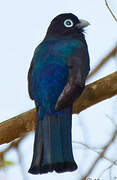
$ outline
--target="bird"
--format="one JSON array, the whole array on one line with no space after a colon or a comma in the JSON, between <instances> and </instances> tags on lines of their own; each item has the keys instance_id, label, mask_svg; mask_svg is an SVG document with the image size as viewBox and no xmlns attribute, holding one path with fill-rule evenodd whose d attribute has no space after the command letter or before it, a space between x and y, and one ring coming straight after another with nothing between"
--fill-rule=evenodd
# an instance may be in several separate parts
<instances>
[{"instance_id":1,"label":"bird","mask_svg":"<svg viewBox=\"0 0 117 180\"><path fill-rule=\"evenodd\" d=\"M56 173L70 172L75 171L78 167L74 159L72 145L72 136L71 132L72 128L72 107L74 102L81 94L85 86L85 82L90 69L90 60L88 51L88 47L87 43L85 39L84 28L88 26L89 22L85 20L79 18L75 15L71 13L64 13L56 16L51 22L48 28L45 36L43 41L37 46L34 52L31 63L28 73L28 89L30 97L35 102L36 110L35 135L33 154L32 162L28 172L32 174L43 174L55 171Z\"/></svg>"}]
</instances>

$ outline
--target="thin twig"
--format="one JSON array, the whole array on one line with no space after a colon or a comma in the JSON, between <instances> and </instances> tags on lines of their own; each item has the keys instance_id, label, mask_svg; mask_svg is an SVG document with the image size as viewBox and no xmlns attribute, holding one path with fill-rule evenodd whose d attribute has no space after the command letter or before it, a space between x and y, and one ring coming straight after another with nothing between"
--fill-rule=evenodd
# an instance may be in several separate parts
<instances>
[{"instance_id":1,"label":"thin twig","mask_svg":"<svg viewBox=\"0 0 117 180\"><path fill-rule=\"evenodd\" d=\"M91 147L88 145L81 142L73 141L73 143L81 144L82 145L88 149L92 151L97 153L97 155L98 153L100 157L101 152L98 152L95 147ZM102 158L108 161L112 164L116 166L117 166L117 162L116 161L112 161L112 160L105 156L102 157Z\"/></svg>"},{"instance_id":2,"label":"thin twig","mask_svg":"<svg viewBox=\"0 0 117 180\"><path fill-rule=\"evenodd\" d=\"M117 125L113 119L114 118L110 117L107 113L105 116L110 120L113 125L115 129L117 129Z\"/></svg>"},{"instance_id":3,"label":"thin twig","mask_svg":"<svg viewBox=\"0 0 117 180\"><path fill-rule=\"evenodd\" d=\"M110 180L112 180L112 168L110 168L109 171L109 176Z\"/></svg>"},{"instance_id":4,"label":"thin twig","mask_svg":"<svg viewBox=\"0 0 117 180\"><path fill-rule=\"evenodd\" d=\"M102 171L98 178L100 179L101 177L106 171L111 169L114 165L115 164L112 164L110 165L105 169ZM117 160L115 161L113 162L116 163L117 161Z\"/></svg>"},{"instance_id":5,"label":"thin twig","mask_svg":"<svg viewBox=\"0 0 117 180\"><path fill-rule=\"evenodd\" d=\"M105 3L108 9L115 20L117 23L117 18L116 17L109 6L107 2L107 0L105 0Z\"/></svg>"},{"instance_id":6,"label":"thin twig","mask_svg":"<svg viewBox=\"0 0 117 180\"><path fill-rule=\"evenodd\" d=\"M18 145L17 152L18 158L21 171L23 179L23 180L27 180L28 178L27 179L27 174L25 172L24 163L22 157L22 155L20 151L19 147Z\"/></svg>"},{"instance_id":7,"label":"thin twig","mask_svg":"<svg viewBox=\"0 0 117 180\"><path fill-rule=\"evenodd\" d=\"M23 140L25 136L18 139L19 140L14 141L7 146L9 147L6 147L2 152L1 150L0 155L1 159L5 160L3 159L5 158L3 158L5 154L6 153L13 148L17 148L22 140Z\"/></svg>"},{"instance_id":8,"label":"thin twig","mask_svg":"<svg viewBox=\"0 0 117 180\"><path fill-rule=\"evenodd\" d=\"M101 158L103 158L105 153L114 141L116 137L117 133L117 129L116 132L115 130L111 138L108 142L104 147L102 152L100 154L96 159L92 165L89 169L87 173L80 179L82 180L86 180L87 178L91 173L94 169L96 165L97 165Z\"/></svg>"},{"instance_id":9,"label":"thin twig","mask_svg":"<svg viewBox=\"0 0 117 180\"><path fill-rule=\"evenodd\" d=\"M5 166L4 162L5 158L4 160L5 153L6 153L13 148L17 149L20 143L23 139L25 137L22 137L18 139L19 140L13 141L12 144L11 142L9 146L8 144L8 147L4 149L4 150L0 152L0 167L4 167Z\"/></svg>"},{"instance_id":10,"label":"thin twig","mask_svg":"<svg viewBox=\"0 0 117 180\"><path fill-rule=\"evenodd\" d=\"M87 78L88 79L92 77L98 70L99 72L100 67L101 69L102 67L109 59L117 54L117 45L105 56L99 63L90 73Z\"/></svg>"}]
</instances>

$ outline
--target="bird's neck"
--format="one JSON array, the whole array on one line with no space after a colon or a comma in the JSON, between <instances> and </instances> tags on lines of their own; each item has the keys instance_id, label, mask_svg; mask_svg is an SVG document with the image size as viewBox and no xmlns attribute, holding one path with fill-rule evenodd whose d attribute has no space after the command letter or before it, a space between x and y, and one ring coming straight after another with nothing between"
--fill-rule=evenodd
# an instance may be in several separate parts
<instances>
[{"instance_id":1,"label":"bird's neck","mask_svg":"<svg viewBox=\"0 0 117 180\"><path fill-rule=\"evenodd\" d=\"M79 40L84 43L86 43L85 38L85 36L83 32L74 32L73 34L69 33L65 34L67 35L63 34L64 35L57 34L53 33L55 34L48 33L50 34L47 33L44 39L46 40L47 39L59 39L57 40L62 39L68 39L75 40Z\"/></svg>"}]
</instances>

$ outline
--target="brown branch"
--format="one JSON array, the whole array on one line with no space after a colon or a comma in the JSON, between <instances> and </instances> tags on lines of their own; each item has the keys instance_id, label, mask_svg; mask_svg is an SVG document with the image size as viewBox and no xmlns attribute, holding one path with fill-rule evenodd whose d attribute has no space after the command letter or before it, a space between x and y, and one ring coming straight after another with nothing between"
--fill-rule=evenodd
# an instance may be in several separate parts
<instances>
[{"instance_id":1,"label":"brown branch","mask_svg":"<svg viewBox=\"0 0 117 180\"><path fill-rule=\"evenodd\" d=\"M78 113L95 104L108 98L110 98L115 95L117 94L117 72L114 73L86 86L85 90L83 92L80 97L74 104L73 109L73 113ZM8 143L17 138L23 136L28 132L34 129L36 116L36 112L35 109L33 109L29 111L12 118L1 123L0 124L0 144Z\"/></svg>"},{"instance_id":2,"label":"brown branch","mask_svg":"<svg viewBox=\"0 0 117 180\"><path fill-rule=\"evenodd\" d=\"M117 94L117 72L114 72L114 73L105 77L90 84L85 87L85 89L81 95L80 98L75 101L73 108L73 113L79 113L83 110L84 110L89 107L93 105L106 99L110 98L115 95Z\"/></svg>"},{"instance_id":3,"label":"brown branch","mask_svg":"<svg viewBox=\"0 0 117 180\"><path fill-rule=\"evenodd\" d=\"M2 144L10 142L15 139L23 136L28 132L32 130L34 130L35 125L36 113L35 109L31 109L33 110L28 111L17 116L5 121L1 123L0 124L0 144Z\"/></svg>"},{"instance_id":4,"label":"brown branch","mask_svg":"<svg viewBox=\"0 0 117 180\"><path fill-rule=\"evenodd\" d=\"M90 74L89 74L87 79L88 79L92 76L98 71L99 71L100 67L101 69L102 67L109 59L117 54L117 46L116 46L108 53L109 54L105 56L96 67L92 70Z\"/></svg>"},{"instance_id":5,"label":"brown branch","mask_svg":"<svg viewBox=\"0 0 117 180\"><path fill-rule=\"evenodd\" d=\"M105 0L105 3L108 9L115 20L117 23L117 18L116 17L109 6L107 2L107 0Z\"/></svg>"},{"instance_id":6,"label":"brown branch","mask_svg":"<svg viewBox=\"0 0 117 180\"><path fill-rule=\"evenodd\" d=\"M87 178L91 173L94 169L97 164L104 156L104 155L108 149L114 141L117 135L117 129L113 134L111 138L108 142L104 147L102 152L100 154L96 159L92 165L89 169L87 173L86 172L85 176L82 177L81 180L86 180Z\"/></svg>"}]
</instances>

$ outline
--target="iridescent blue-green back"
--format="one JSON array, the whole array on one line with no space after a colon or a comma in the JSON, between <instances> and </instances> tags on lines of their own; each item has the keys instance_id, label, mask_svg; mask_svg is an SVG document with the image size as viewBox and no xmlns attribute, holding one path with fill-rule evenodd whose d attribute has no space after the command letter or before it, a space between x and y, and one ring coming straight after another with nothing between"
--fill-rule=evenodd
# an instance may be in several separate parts
<instances>
[{"instance_id":1,"label":"iridescent blue-green back","mask_svg":"<svg viewBox=\"0 0 117 180\"><path fill-rule=\"evenodd\" d=\"M45 40L36 48L32 62L32 68L33 66L30 76L30 92L32 99L34 99L38 105L42 106L45 110L46 112L50 113L54 111L55 111L55 106L56 102L66 83L68 79L68 68L66 62L68 57L72 56L76 48L82 44L80 41L74 40L69 40L65 38L60 38L62 39L47 39Z\"/></svg>"}]
</instances>

